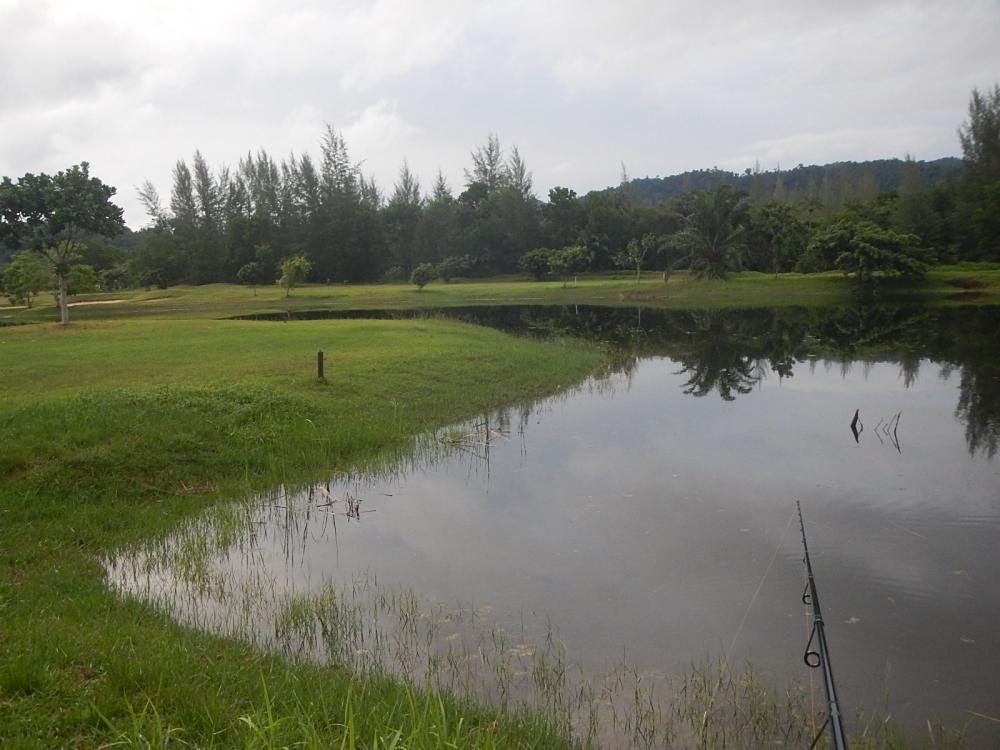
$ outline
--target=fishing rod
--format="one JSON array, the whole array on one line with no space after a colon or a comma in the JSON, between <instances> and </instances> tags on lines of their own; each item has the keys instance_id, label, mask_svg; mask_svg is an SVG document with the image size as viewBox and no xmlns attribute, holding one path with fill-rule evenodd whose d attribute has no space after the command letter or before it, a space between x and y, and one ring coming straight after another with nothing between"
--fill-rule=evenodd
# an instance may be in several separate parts
<instances>
[{"instance_id":1,"label":"fishing rod","mask_svg":"<svg viewBox=\"0 0 1000 750\"><path fill-rule=\"evenodd\" d=\"M815 747L827 727L831 730L835 750L847 750L847 742L837 696L827 644L823 619L821 611L806 538L800 503L796 500L804 551L804 560L807 571L807 583L802 596L803 603L812 607L813 615L813 627L803 658L806 665L812 668L822 667L827 703L827 718L809 749ZM812 648L815 639L817 648Z\"/></svg>"}]
</instances>

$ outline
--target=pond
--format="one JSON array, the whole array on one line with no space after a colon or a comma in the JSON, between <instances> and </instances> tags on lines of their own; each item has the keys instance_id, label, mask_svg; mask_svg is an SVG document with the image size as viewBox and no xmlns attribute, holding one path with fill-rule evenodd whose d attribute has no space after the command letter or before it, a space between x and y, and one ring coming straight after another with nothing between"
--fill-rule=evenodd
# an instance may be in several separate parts
<instances>
[{"instance_id":1,"label":"pond","mask_svg":"<svg viewBox=\"0 0 1000 750\"><path fill-rule=\"evenodd\" d=\"M412 454L364 476L335 476L320 486L284 491L206 516L154 549L132 550L109 562L109 579L124 592L157 600L182 621L245 637L308 658L373 662L416 678L447 673L446 686L497 701L532 692L530 701L549 700L538 672L539 658L565 682L568 671L592 682L585 703L618 707L605 686L625 673L648 689L693 665L722 658L730 664L751 663L766 683L801 683L801 700L822 710L820 677L801 663L811 623L801 599L804 571L795 500L802 506L841 699L847 712L861 706L924 736L931 717L968 728L976 743L1000 736L1000 626L1000 460L1000 310L994 307L941 308L875 307L812 310L682 311L571 306L478 308L432 311L522 333L590 338L614 345L613 369L558 397L480 417L418 440Z\"/></svg>"}]
</instances>

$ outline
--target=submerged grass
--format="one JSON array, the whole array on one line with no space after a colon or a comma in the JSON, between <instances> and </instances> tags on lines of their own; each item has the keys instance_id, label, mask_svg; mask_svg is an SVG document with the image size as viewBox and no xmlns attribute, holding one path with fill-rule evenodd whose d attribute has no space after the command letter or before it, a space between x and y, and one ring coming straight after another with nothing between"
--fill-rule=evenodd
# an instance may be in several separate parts
<instances>
[{"instance_id":1,"label":"submerged grass","mask_svg":"<svg viewBox=\"0 0 1000 750\"><path fill-rule=\"evenodd\" d=\"M413 691L394 679L354 675L341 668L292 663L252 645L199 633L175 623L146 602L121 599L105 585L101 559L115 548L147 538L159 539L221 498L244 496L294 480L361 468L407 448L414 435L504 403L541 396L580 379L601 363L601 352L578 345L542 344L454 323L330 321L276 327L234 322L146 320L82 324L63 331L51 325L0 329L0 673L0 745L7 747L91 747L113 742L139 746L278 747L310 739L317 745L372 746L373 739L454 737L443 728L490 735L486 747L559 746L566 741L540 718L506 719L493 710ZM238 510L210 545L185 552L190 571L204 570L208 557L230 543L240 521ZM327 384L317 384L312 371L316 347L328 351ZM257 735L265 715L277 735ZM344 705L354 705L350 730L343 725ZM347 703L347 695L364 696L364 707Z\"/></svg>"},{"instance_id":2,"label":"submerged grass","mask_svg":"<svg viewBox=\"0 0 1000 750\"><path fill-rule=\"evenodd\" d=\"M138 544L109 559L109 583L125 595L152 602L181 622L281 653L295 663L347 666L356 678L396 678L410 686L423 686L420 697L449 695L500 708L499 717L532 716L554 729L560 738L578 747L631 748L808 747L819 732L824 719L821 693L793 684L778 692L750 664L732 665L721 660L692 665L678 675L639 670L625 659L607 666L571 660L553 622L522 614L519 623L498 621L492 608L425 601L413 591L388 587L366 573L346 581L275 581L275 569L259 557L261 550L282 550L289 559L301 559L306 545L324 537L322 514L337 515L343 504L344 482L331 491L329 484L265 495L248 505L223 506L185 522L170 539ZM847 721L856 748L901 748L913 746L882 713L857 713ZM929 723L928 747L969 747L964 731ZM461 451L488 427L481 423L468 430L441 432L450 451ZM189 564L190 549L196 548L197 567ZM316 720L302 715L296 725ZM463 747L480 747L471 737Z\"/></svg>"}]
</instances>

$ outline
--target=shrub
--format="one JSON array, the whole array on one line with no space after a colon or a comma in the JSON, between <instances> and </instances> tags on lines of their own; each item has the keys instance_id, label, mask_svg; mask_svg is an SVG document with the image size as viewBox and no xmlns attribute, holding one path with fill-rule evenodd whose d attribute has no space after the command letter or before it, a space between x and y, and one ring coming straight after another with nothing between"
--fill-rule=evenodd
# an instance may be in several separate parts
<instances>
[{"instance_id":1,"label":"shrub","mask_svg":"<svg viewBox=\"0 0 1000 750\"><path fill-rule=\"evenodd\" d=\"M438 270L431 264L427 263L423 263L415 267L411 275L410 281L417 286L419 290L438 277Z\"/></svg>"}]
</instances>

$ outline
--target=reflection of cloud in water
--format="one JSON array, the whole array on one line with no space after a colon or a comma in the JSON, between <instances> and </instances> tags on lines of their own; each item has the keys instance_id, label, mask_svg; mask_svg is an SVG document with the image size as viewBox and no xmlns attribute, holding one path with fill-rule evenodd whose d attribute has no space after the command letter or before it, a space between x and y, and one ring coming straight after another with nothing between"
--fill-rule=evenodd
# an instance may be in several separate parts
<instances>
[{"instance_id":1,"label":"reflection of cloud in water","mask_svg":"<svg viewBox=\"0 0 1000 750\"><path fill-rule=\"evenodd\" d=\"M703 399L683 394L692 372L682 372L681 360L705 354L682 326L646 346L668 350L679 359L645 355L632 363L626 378L597 381L531 410L489 420L510 430L508 438L491 437L488 467L481 447L411 461L409 470L374 481L343 480L330 485L335 497L353 491L373 513L333 527L315 525L294 544L295 566L285 568L286 542L280 527L261 530L258 555L278 579L316 588L326 580L347 581L366 569L389 584L410 587L428 599L490 605L507 624L550 614L569 650L597 669L619 658L623 645L640 668L672 670L701 656L726 650L799 498L803 504L843 695L866 696L890 660L897 676L890 688L897 713L917 722L936 710L999 711L990 676L1000 667L1000 596L990 582L1000 555L992 541L1000 527L997 470L982 452L968 450L966 427L953 417L962 384L942 377L929 360L944 361L931 347L923 360L909 352L905 372L888 356L851 367L820 357L806 367L758 336L755 356L773 355L792 368L793 377L763 377L749 393L726 402L711 386ZM802 642L801 553L794 535L788 537L747 621L734 655L753 653L758 665L781 675L799 675ZM747 341L736 323L703 317L741 358ZM876 422L900 412L900 453L877 439ZM725 342L715 342L706 384L725 363ZM856 445L848 427L856 408L866 427ZM887 328L900 337L900 316L888 316ZM996 420L986 399L979 422ZM816 337L801 349L822 351Z\"/></svg>"}]
</instances>

